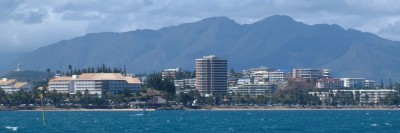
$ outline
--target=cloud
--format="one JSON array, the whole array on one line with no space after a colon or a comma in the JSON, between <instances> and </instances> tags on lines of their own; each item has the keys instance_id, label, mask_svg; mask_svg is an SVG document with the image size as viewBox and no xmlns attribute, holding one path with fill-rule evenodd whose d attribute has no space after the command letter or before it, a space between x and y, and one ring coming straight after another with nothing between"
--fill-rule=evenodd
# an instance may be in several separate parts
<instances>
[{"instance_id":1,"label":"cloud","mask_svg":"<svg viewBox=\"0 0 400 133\"><path fill-rule=\"evenodd\" d=\"M391 24L386 27L381 29L378 33L383 36L389 38L393 38L397 40L400 40L400 20L396 21L395 23Z\"/></svg>"},{"instance_id":2,"label":"cloud","mask_svg":"<svg viewBox=\"0 0 400 133\"><path fill-rule=\"evenodd\" d=\"M9 20L14 18L15 14L16 13L14 13L16 9L19 5L20 2L23 2L20 0L1 0L0 3L0 22L8 21Z\"/></svg>"},{"instance_id":3,"label":"cloud","mask_svg":"<svg viewBox=\"0 0 400 133\"><path fill-rule=\"evenodd\" d=\"M39 9L35 11L31 11L27 14L26 15L24 19L23 18L23 22L26 24L29 24L42 23L44 18L48 17L48 11L45 9Z\"/></svg>"}]
</instances>

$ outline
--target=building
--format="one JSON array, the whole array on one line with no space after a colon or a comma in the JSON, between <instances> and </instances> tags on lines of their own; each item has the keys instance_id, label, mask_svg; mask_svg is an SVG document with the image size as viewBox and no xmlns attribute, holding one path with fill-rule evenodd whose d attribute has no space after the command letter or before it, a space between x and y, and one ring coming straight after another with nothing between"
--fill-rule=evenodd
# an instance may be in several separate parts
<instances>
[{"instance_id":1,"label":"building","mask_svg":"<svg viewBox=\"0 0 400 133\"><path fill-rule=\"evenodd\" d=\"M214 55L209 55L211 56L205 56L202 58L198 59L197 58L195 62L196 66L196 89L199 91L202 96L209 95L226 95L227 93L227 60L221 59Z\"/></svg>"},{"instance_id":2,"label":"building","mask_svg":"<svg viewBox=\"0 0 400 133\"><path fill-rule=\"evenodd\" d=\"M339 90L339 94L341 92L345 92L343 93L348 94L350 93L353 94L355 100L357 98L355 97L360 97L360 103L377 103L382 99L383 99L389 95L392 94L396 93L396 91L394 90L385 89L377 90L358 90L360 89L354 90L355 89L351 90ZM335 95L336 95L338 90L332 90ZM357 96L358 95L360 96Z\"/></svg>"},{"instance_id":3,"label":"building","mask_svg":"<svg viewBox=\"0 0 400 133\"><path fill-rule=\"evenodd\" d=\"M176 78L179 72L180 74L181 70L180 68L175 68L173 69L164 69L162 72L162 76L163 80L165 78L169 78L176 79Z\"/></svg>"},{"instance_id":4,"label":"building","mask_svg":"<svg viewBox=\"0 0 400 133\"><path fill-rule=\"evenodd\" d=\"M262 67L258 68L253 68L249 70L244 70L244 72L246 72L244 75L247 77L251 77L254 84L262 84L266 83L270 81L275 82L286 81L291 77L291 73L290 72L286 72L279 69L271 68L267 68ZM247 76L246 74L247 73Z\"/></svg>"},{"instance_id":5,"label":"building","mask_svg":"<svg viewBox=\"0 0 400 133\"><path fill-rule=\"evenodd\" d=\"M355 100L359 99L359 102L362 103L375 103L375 104L379 102L386 97L392 94L394 94L397 92L394 90L383 89L379 90L367 90L357 89L353 89L351 90L330 90L330 92L309 92L309 94L318 96L322 101L329 100L333 100L331 99L330 99L329 95L336 96L339 92L339 96L342 96L351 97Z\"/></svg>"},{"instance_id":6,"label":"building","mask_svg":"<svg viewBox=\"0 0 400 133\"><path fill-rule=\"evenodd\" d=\"M189 93L190 91L194 91L194 89L196 89L195 85L196 85L195 83L196 79L194 78L192 79L186 79L178 80L174 80L175 90L176 90L176 94L180 94L181 92L185 93Z\"/></svg>"},{"instance_id":7,"label":"building","mask_svg":"<svg viewBox=\"0 0 400 133\"><path fill-rule=\"evenodd\" d=\"M237 85L250 84L252 84L253 83L251 79L252 78L239 78L238 81Z\"/></svg>"},{"instance_id":8,"label":"building","mask_svg":"<svg viewBox=\"0 0 400 133\"><path fill-rule=\"evenodd\" d=\"M56 90L57 92L75 94L79 91L82 93L88 89L89 94L96 95L100 97L103 92L110 94L120 93L124 88L128 89L132 91L139 92L141 91L141 82L136 78L129 76L124 76L119 73L86 73L79 75L74 75L71 77L55 77L49 81L49 90Z\"/></svg>"},{"instance_id":9,"label":"building","mask_svg":"<svg viewBox=\"0 0 400 133\"><path fill-rule=\"evenodd\" d=\"M317 88L324 89L322 88L336 89L343 88L344 86L343 81L339 79L333 78L321 78L317 80L316 83L316 88Z\"/></svg>"},{"instance_id":10,"label":"building","mask_svg":"<svg viewBox=\"0 0 400 133\"><path fill-rule=\"evenodd\" d=\"M290 72L286 72L279 70L274 72L270 72L269 71L268 76L269 81L276 82L286 81L291 77L291 73Z\"/></svg>"},{"instance_id":11,"label":"building","mask_svg":"<svg viewBox=\"0 0 400 133\"><path fill-rule=\"evenodd\" d=\"M276 88L277 87L273 84L242 84L231 88L234 94L245 95L255 96L260 95L264 95L273 94L275 92Z\"/></svg>"},{"instance_id":12,"label":"building","mask_svg":"<svg viewBox=\"0 0 400 133\"><path fill-rule=\"evenodd\" d=\"M365 79L363 78L339 78L344 81L343 84L344 82L344 87L351 88L364 88L365 86Z\"/></svg>"},{"instance_id":13,"label":"building","mask_svg":"<svg viewBox=\"0 0 400 133\"><path fill-rule=\"evenodd\" d=\"M365 87L368 88L374 88L375 86L375 81L373 80L365 80Z\"/></svg>"},{"instance_id":14,"label":"building","mask_svg":"<svg viewBox=\"0 0 400 133\"><path fill-rule=\"evenodd\" d=\"M0 89L4 90L6 94L14 93L19 91L30 92L33 90L33 85L31 83L27 82L17 82L16 79L12 79L2 78L2 80L0 82Z\"/></svg>"},{"instance_id":15,"label":"building","mask_svg":"<svg viewBox=\"0 0 400 133\"><path fill-rule=\"evenodd\" d=\"M296 78L311 79L316 79L326 77L330 77L330 70L328 69L321 69L323 70L319 69L293 69L293 74L292 78Z\"/></svg>"}]
</instances>

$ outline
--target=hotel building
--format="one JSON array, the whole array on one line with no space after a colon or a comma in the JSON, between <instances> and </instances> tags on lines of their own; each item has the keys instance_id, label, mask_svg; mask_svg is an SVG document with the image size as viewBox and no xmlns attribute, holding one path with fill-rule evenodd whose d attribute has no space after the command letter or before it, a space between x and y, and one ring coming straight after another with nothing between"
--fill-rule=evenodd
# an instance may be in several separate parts
<instances>
[{"instance_id":1,"label":"hotel building","mask_svg":"<svg viewBox=\"0 0 400 133\"><path fill-rule=\"evenodd\" d=\"M9 94L14 93L19 91L30 92L33 90L33 85L31 83L27 82L17 82L16 79L12 79L2 78L2 80L0 80L0 89L4 90L5 92L5 93Z\"/></svg>"},{"instance_id":2,"label":"hotel building","mask_svg":"<svg viewBox=\"0 0 400 133\"><path fill-rule=\"evenodd\" d=\"M79 75L74 75L71 77L55 77L49 81L49 90L56 90L57 92L75 94L79 91L83 93L86 90L88 90L89 94L96 94L99 98L101 95L104 91L107 94L113 94L122 92L123 89L128 89L132 91L139 92L141 89L141 83L139 79L129 76L124 76L119 73L87 73Z\"/></svg>"},{"instance_id":3,"label":"hotel building","mask_svg":"<svg viewBox=\"0 0 400 133\"><path fill-rule=\"evenodd\" d=\"M209 55L211 56L205 56L202 58L198 59L197 58L195 62L196 66L196 88L200 93L202 96L209 95L226 95L227 93L227 60L221 59L214 55Z\"/></svg>"}]
</instances>

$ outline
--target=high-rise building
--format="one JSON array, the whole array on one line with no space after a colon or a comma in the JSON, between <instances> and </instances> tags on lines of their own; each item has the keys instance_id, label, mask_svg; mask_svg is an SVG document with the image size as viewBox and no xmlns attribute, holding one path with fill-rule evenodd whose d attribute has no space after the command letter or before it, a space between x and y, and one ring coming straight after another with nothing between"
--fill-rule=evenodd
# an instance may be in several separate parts
<instances>
[{"instance_id":1,"label":"high-rise building","mask_svg":"<svg viewBox=\"0 0 400 133\"><path fill-rule=\"evenodd\" d=\"M196 89L199 91L202 96L209 95L226 95L227 93L227 60L221 59L214 55L209 55L199 59L196 59Z\"/></svg>"}]
</instances>

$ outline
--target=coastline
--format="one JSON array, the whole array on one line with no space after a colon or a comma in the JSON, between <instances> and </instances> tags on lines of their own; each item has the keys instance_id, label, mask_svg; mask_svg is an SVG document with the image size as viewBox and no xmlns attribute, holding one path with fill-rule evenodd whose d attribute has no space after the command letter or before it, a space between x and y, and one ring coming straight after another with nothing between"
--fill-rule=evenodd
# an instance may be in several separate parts
<instances>
[{"instance_id":1,"label":"coastline","mask_svg":"<svg viewBox=\"0 0 400 133\"><path fill-rule=\"evenodd\" d=\"M236 111L234 110L243 111L252 111L250 110L259 111L266 111L270 110L272 111L276 110L280 111L291 110L400 110L400 108L386 107L323 107L319 108L311 107L284 107L281 106L277 107L210 107L203 110L207 110L226 111Z\"/></svg>"},{"instance_id":2,"label":"coastline","mask_svg":"<svg viewBox=\"0 0 400 133\"><path fill-rule=\"evenodd\" d=\"M160 108L156 109L152 108L147 108L146 111L170 110L174 110L195 111L197 110L202 111L277 111L304 110L338 110L400 110L400 108L396 107L384 107L380 106L370 107L297 107L291 106L293 107L283 106L203 106L200 108L195 109L191 108ZM135 109L137 108L117 108L119 109L113 108L102 109L90 108L92 109L84 108L63 108L47 107L49 108L44 108L44 111L82 111L105 112L109 111L109 112L113 111L122 112L142 112L145 111L141 108ZM0 111L42 111L42 109L40 108L22 109L8 109L2 108Z\"/></svg>"},{"instance_id":3,"label":"coastline","mask_svg":"<svg viewBox=\"0 0 400 133\"><path fill-rule=\"evenodd\" d=\"M75 111L79 112L80 111L85 111L102 112L116 111L121 112L143 112L143 109L44 109L44 111L61 111L59 112L66 111ZM43 111L40 109L36 109L34 110L12 110L15 111ZM155 111L155 109L146 109L146 111Z\"/></svg>"}]
</instances>

